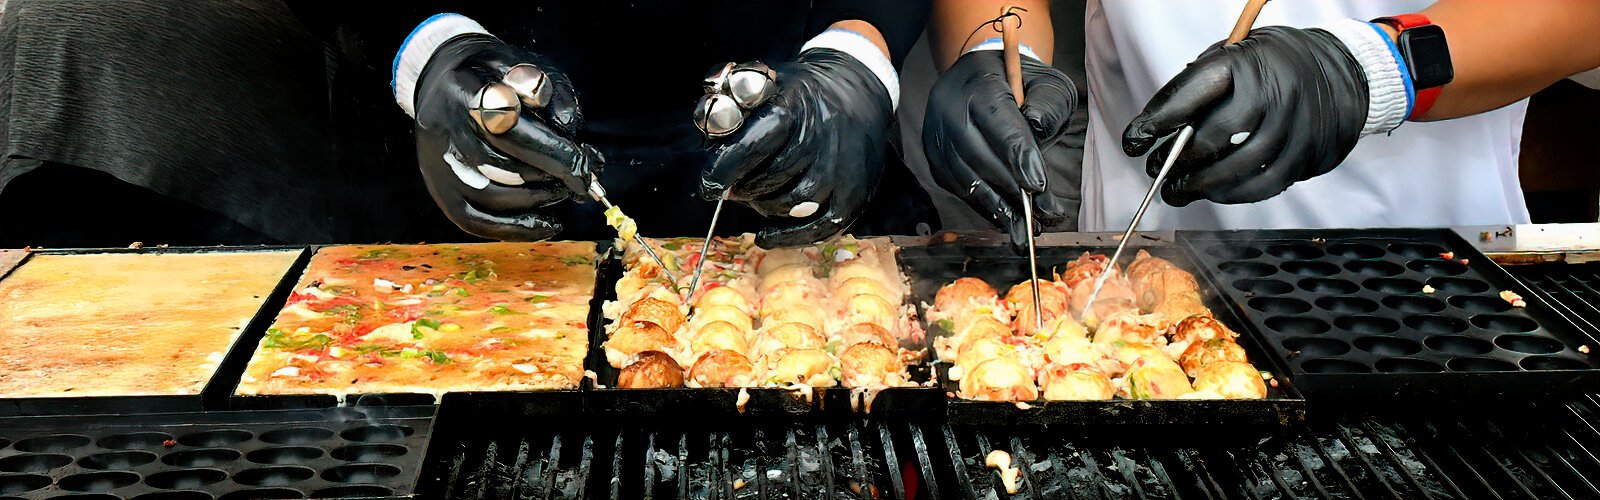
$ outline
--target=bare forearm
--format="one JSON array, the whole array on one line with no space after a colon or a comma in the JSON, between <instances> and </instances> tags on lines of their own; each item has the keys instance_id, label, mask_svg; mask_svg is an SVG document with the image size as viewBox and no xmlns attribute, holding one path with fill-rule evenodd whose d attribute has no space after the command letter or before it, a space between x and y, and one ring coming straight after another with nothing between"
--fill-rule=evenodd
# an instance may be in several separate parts
<instances>
[{"instance_id":1,"label":"bare forearm","mask_svg":"<svg viewBox=\"0 0 1600 500\"><path fill-rule=\"evenodd\" d=\"M1022 18L1021 27L1017 32L1021 37L1021 43L1028 45L1047 65L1053 62L1054 32L1049 13L1049 2L1045 0L936 0L929 25L929 40L936 66L942 73L970 47L999 34L986 24L1000 15L1006 6L1016 6L1027 10L1015 12Z\"/></svg>"},{"instance_id":2,"label":"bare forearm","mask_svg":"<svg viewBox=\"0 0 1600 500\"><path fill-rule=\"evenodd\" d=\"M1521 1L1479 0L1441 0L1421 12L1446 31L1455 76L1453 81L1444 87L1434 105L1420 118L1424 121L1448 119L1489 111L1526 97L1565 77L1600 66L1600 0L1531 0Z\"/></svg>"}]
</instances>

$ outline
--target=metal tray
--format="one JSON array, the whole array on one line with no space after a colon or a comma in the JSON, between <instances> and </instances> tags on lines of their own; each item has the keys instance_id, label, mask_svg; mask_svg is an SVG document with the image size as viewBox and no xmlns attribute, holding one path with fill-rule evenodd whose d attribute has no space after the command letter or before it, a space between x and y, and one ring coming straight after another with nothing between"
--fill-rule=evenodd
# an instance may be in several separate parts
<instances>
[{"instance_id":1,"label":"metal tray","mask_svg":"<svg viewBox=\"0 0 1600 500\"><path fill-rule=\"evenodd\" d=\"M240 410L312 409L346 406L395 406L440 405L445 396L426 393L363 393L340 396L325 394L243 395L234 394L243 371L265 331L272 323L286 302L288 296L305 272L311 256L323 248L348 245L313 245L292 274L293 279L287 281L289 289L272 303L273 311L252 341L225 392L225 408ZM542 412L571 415L583 410L583 392L592 382L585 378L576 389L530 391L464 391L462 401L472 401L495 406L528 404ZM594 325L599 315L598 293L611 290L611 283L605 282L597 271L595 290L591 295L588 325ZM594 259L596 267L602 265L602 257L610 248L610 241L596 242L597 253ZM492 402L485 399L505 398L507 402Z\"/></svg>"},{"instance_id":2,"label":"metal tray","mask_svg":"<svg viewBox=\"0 0 1600 500\"><path fill-rule=\"evenodd\" d=\"M254 349L293 288L296 280L308 261L310 254L304 246L207 246L203 247L160 247L93 249L34 249L17 264L19 268L35 255L83 255L106 254L226 253L276 251L299 251L299 255L269 295L262 297L260 306L230 347L199 395L159 395L78 397L0 398L0 417L40 415L66 415L174 412L224 408L230 395Z\"/></svg>"},{"instance_id":3,"label":"metal tray","mask_svg":"<svg viewBox=\"0 0 1600 500\"><path fill-rule=\"evenodd\" d=\"M1173 429L1191 426L1285 426L1305 420L1305 400L1283 375L1283 368L1249 336L1238 339L1256 368L1272 372L1279 385L1269 388L1268 398L1259 400L1146 400L1116 399L1105 401L1028 401L1028 410L1010 402L975 401L956 398L958 384L947 377L949 362L935 363L943 391L950 397L948 413L950 423L1067 425L1093 427L1160 426ZM902 248L900 261L912 280L912 293L920 309L931 303L940 287L961 277L980 277L1001 292L1030 278L1027 257L987 241L971 242L961 238L923 239L924 246L913 246L909 239ZM1046 277L1053 269L1074 260L1084 252L1111 254L1115 247L1100 246L1105 240L1062 238L1058 240L1041 239L1038 253L1039 274ZM1144 249L1194 273L1198 269L1179 249L1172 246L1166 238L1146 235L1131 243L1124 257L1124 266L1136 250ZM1227 326L1240 331L1245 324L1224 305L1216 291L1200 286L1205 305ZM950 335L935 325L927 325L929 337ZM1077 246L1083 242L1094 246Z\"/></svg>"},{"instance_id":4,"label":"metal tray","mask_svg":"<svg viewBox=\"0 0 1600 500\"><path fill-rule=\"evenodd\" d=\"M1289 367L1294 383L1314 399L1358 399L1392 402L1482 402L1581 395L1600 391L1600 360L1579 350L1600 347L1600 343L1450 229L1343 229L1204 232L1181 233L1184 248L1204 267L1206 279L1229 297L1233 309L1250 324L1249 330ZM1515 308L1497 295L1501 290L1512 290L1525 299L1526 308ZM1440 257L1443 252L1454 252L1453 261ZM1425 294L1424 284L1435 290Z\"/></svg>"},{"instance_id":5,"label":"metal tray","mask_svg":"<svg viewBox=\"0 0 1600 500\"><path fill-rule=\"evenodd\" d=\"M604 348L606 320L600 314L599 304L615 298L615 283L624 272L619 255L609 255L600 269L602 287L597 290L597 299L590 323L590 351L586 364L596 375L596 386L586 392L586 410L596 414L637 415L646 414L692 419L750 416L795 415L818 413L838 414L863 413L870 416L893 416L944 411L943 391L934 387L899 387L876 390L869 406L863 403L861 394L850 388L836 387L814 389L809 400L797 391L779 388L689 388L627 389L615 388L620 370L607 363ZM932 376L931 368L925 361L907 367L913 381L922 384ZM748 400L742 412L736 405L741 389L748 394Z\"/></svg>"},{"instance_id":6,"label":"metal tray","mask_svg":"<svg viewBox=\"0 0 1600 500\"><path fill-rule=\"evenodd\" d=\"M211 412L57 418L23 417L0 419L0 493L10 498L41 499L81 493L99 498L241 498L287 498L409 495L414 490L432 432L434 408L430 407L350 408L311 411Z\"/></svg>"}]
</instances>

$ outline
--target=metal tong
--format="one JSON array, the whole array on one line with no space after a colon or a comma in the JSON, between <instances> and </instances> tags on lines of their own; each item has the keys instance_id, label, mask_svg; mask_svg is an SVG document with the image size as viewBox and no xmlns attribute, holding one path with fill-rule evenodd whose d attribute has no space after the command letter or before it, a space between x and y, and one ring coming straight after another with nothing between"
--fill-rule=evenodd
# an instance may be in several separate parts
<instances>
[{"instance_id":1,"label":"metal tong","mask_svg":"<svg viewBox=\"0 0 1600 500\"><path fill-rule=\"evenodd\" d=\"M1139 206L1129 226L1124 232L1116 247L1106 268L1096 279L1094 287L1083 309L1083 315L1087 316L1106 281L1111 274L1151 202L1178 158L1195 132L1192 126L1184 126L1172 142L1171 151ZM1260 12L1268 0L1249 0L1230 34L1226 44L1233 44L1243 39L1248 33Z\"/></svg>"},{"instance_id":2,"label":"metal tong","mask_svg":"<svg viewBox=\"0 0 1600 500\"><path fill-rule=\"evenodd\" d=\"M678 278L669 271L668 267L664 261L644 239L636 233L633 236L633 241L640 246L647 255L660 265L662 273L676 286ZM591 174L589 178L588 193L591 197L600 203L607 209L613 208L613 204L608 200L605 190L601 185L597 177Z\"/></svg>"}]
</instances>

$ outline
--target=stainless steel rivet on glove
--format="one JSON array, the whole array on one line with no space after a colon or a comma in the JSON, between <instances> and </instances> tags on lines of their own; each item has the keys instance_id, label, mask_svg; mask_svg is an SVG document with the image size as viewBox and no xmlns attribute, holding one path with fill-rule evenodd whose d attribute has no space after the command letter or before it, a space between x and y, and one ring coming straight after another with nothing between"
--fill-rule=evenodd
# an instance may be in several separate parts
<instances>
[{"instance_id":1,"label":"stainless steel rivet on glove","mask_svg":"<svg viewBox=\"0 0 1600 500\"><path fill-rule=\"evenodd\" d=\"M501 134L513 128L519 119L521 104L516 92L511 86L501 82L490 82L482 87L473 98L470 104L469 113L482 128L491 134Z\"/></svg>"},{"instance_id":2,"label":"stainless steel rivet on glove","mask_svg":"<svg viewBox=\"0 0 1600 500\"><path fill-rule=\"evenodd\" d=\"M717 138L731 134L740 128L748 112L772 97L777 91L775 71L763 63L757 62L738 64L729 62L714 69L702 82L706 94L695 108L694 124L708 137Z\"/></svg>"},{"instance_id":3,"label":"stainless steel rivet on glove","mask_svg":"<svg viewBox=\"0 0 1600 500\"><path fill-rule=\"evenodd\" d=\"M524 106L534 109L540 109L548 104L553 91L545 73L534 65L525 63L516 65L509 69L502 80L514 90Z\"/></svg>"}]
</instances>

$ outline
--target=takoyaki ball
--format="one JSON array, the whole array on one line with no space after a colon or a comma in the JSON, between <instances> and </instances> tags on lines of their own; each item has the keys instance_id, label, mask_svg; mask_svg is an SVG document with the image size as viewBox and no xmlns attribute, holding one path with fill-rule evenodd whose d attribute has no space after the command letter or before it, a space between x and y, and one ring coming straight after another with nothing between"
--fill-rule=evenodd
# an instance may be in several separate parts
<instances>
[{"instance_id":1,"label":"takoyaki ball","mask_svg":"<svg viewBox=\"0 0 1600 500\"><path fill-rule=\"evenodd\" d=\"M1120 276L1108 277L1099 294L1095 297L1094 310L1085 315L1084 309L1088 304L1088 300L1093 293L1095 280L1085 280L1077 282L1070 290L1067 309L1076 316L1085 316L1090 315L1100 318L1107 318L1114 309L1136 307L1136 296L1128 280ZM1128 305L1119 305L1123 303Z\"/></svg>"},{"instance_id":2,"label":"takoyaki ball","mask_svg":"<svg viewBox=\"0 0 1600 500\"><path fill-rule=\"evenodd\" d=\"M734 307L744 312L748 315L753 315L754 311L747 296L738 289L726 286L718 286L701 291L695 302L697 309L720 306Z\"/></svg>"},{"instance_id":3,"label":"takoyaki ball","mask_svg":"<svg viewBox=\"0 0 1600 500\"><path fill-rule=\"evenodd\" d=\"M1135 399L1176 399L1195 390L1190 384L1189 380L1177 363L1162 355L1150 355L1138 358L1129 368L1127 374L1129 397Z\"/></svg>"},{"instance_id":4,"label":"takoyaki ball","mask_svg":"<svg viewBox=\"0 0 1600 500\"><path fill-rule=\"evenodd\" d=\"M707 324L720 321L730 323L738 327L743 331L747 333L753 329L753 318L743 311L733 306L717 305L697 309L690 321L691 328L701 327Z\"/></svg>"},{"instance_id":5,"label":"takoyaki ball","mask_svg":"<svg viewBox=\"0 0 1600 500\"><path fill-rule=\"evenodd\" d=\"M722 349L731 350L743 353L750 351L745 329L725 321L712 321L701 326L694 332L690 347L692 352L704 352Z\"/></svg>"},{"instance_id":6,"label":"takoyaki ball","mask_svg":"<svg viewBox=\"0 0 1600 500\"><path fill-rule=\"evenodd\" d=\"M633 361L620 370L617 383L619 388L663 388L682 387L684 383L683 369L670 355L657 351L645 351L638 354Z\"/></svg>"},{"instance_id":7,"label":"takoyaki ball","mask_svg":"<svg viewBox=\"0 0 1600 500\"><path fill-rule=\"evenodd\" d=\"M758 274L764 275L785 267L812 267L816 261L801 247L768 250L765 252L757 264L756 270Z\"/></svg>"},{"instance_id":8,"label":"takoyaki ball","mask_svg":"<svg viewBox=\"0 0 1600 500\"><path fill-rule=\"evenodd\" d=\"M1005 298L1007 305L1014 313L1014 319L1011 326L1019 334L1032 335L1041 321L1035 318L1032 286L1028 281L1012 286ZM1040 280L1039 285L1040 302L1039 307L1043 322L1049 322L1066 311L1068 295L1056 282Z\"/></svg>"},{"instance_id":9,"label":"takoyaki ball","mask_svg":"<svg viewBox=\"0 0 1600 500\"><path fill-rule=\"evenodd\" d=\"M1138 304L1142 309L1151 310L1169 297L1182 293L1198 291L1197 281L1192 274L1175 268L1157 270L1140 279L1133 280L1133 289L1138 299Z\"/></svg>"},{"instance_id":10,"label":"takoyaki ball","mask_svg":"<svg viewBox=\"0 0 1600 500\"><path fill-rule=\"evenodd\" d=\"M1221 361L1205 365L1199 369L1194 381L1194 390L1215 393L1226 399L1261 399L1267 396L1267 388L1260 371L1248 363L1235 361Z\"/></svg>"},{"instance_id":11,"label":"takoyaki ball","mask_svg":"<svg viewBox=\"0 0 1600 500\"><path fill-rule=\"evenodd\" d=\"M986 282L978 278L964 277L943 286L937 293L935 298L934 309L947 311L964 309L974 302L991 302L999 300L998 293Z\"/></svg>"},{"instance_id":12,"label":"takoyaki ball","mask_svg":"<svg viewBox=\"0 0 1600 500\"><path fill-rule=\"evenodd\" d=\"M809 284L802 282L792 282L767 289L761 299L758 315L764 316L780 309L786 308L796 304L820 304L826 296L825 292L819 285Z\"/></svg>"},{"instance_id":13,"label":"takoyaki ball","mask_svg":"<svg viewBox=\"0 0 1600 500\"><path fill-rule=\"evenodd\" d=\"M855 322L866 322L887 326L894 325L900 317L901 312L895 306L883 297L863 294L851 297L845 302L842 316L847 320Z\"/></svg>"},{"instance_id":14,"label":"takoyaki ball","mask_svg":"<svg viewBox=\"0 0 1600 500\"><path fill-rule=\"evenodd\" d=\"M741 387L752 386L756 380L755 370L749 359L743 354L730 350L714 350L701 355L693 365L689 373L690 385L698 387Z\"/></svg>"},{"instance_id":15,"label":"takoyaki ball","mask_svg":"<svg viewBox=\"0 0 1600 500\"><path fill-rule=\"evenodd\" d=\"M676 332L685 321L685 315L677 304L653 297L646 297L632 304L623 314L621 318L621 322L648 322L656 324L669 333Z\"/></svg>"},{"instance_id":16,"label":"takoyaki ball","mask_svg":"<svg viewBox=\"0 0 1600 500\"><path fill-rule=\"evenodd\" d=\"M1046 341L1042 346L1046 362L1060 365L1081 364L1098 365L1102 357L1101 353L1090 341L1083 337L1068 335L1058 335Z\"/></svg>"},{"instance_id":17,"label":"takoyaki ball","mask_svg":"<svg viewBox=\"0 0 1600 500\"><path fill-rule=\"evenodd\" d=\"M1109 262L1109 257L1102 254L1089 254L1085 251L1079 258L1068 264L1057 277L1057 281L1061 282L1070 289L1075 287L1081 282L1087 280L1091 281L1098 278Z\"/></svg>"},{"instance_id":18,"label":"takoyaki ball","mask_svg":"<svg viewBox=\"0 0 1600 500\"><path fill-rule=\"evenodd\" d=\"M843 385L851 387L867 387L891 385L891 380L904 380L905 366L894 349L876 343L859 343L846 348L839 356Z\"/></svg>"},{"instance_id":19,"label":"takoyaki ball","mask_svg":"<svg viewBox=\"0 0 1600 500\"><path fill-rule=\"evenodd\" d=\"M1160 348L1150 344L1127 342L1117 342L1112 344L1111 358L1115 360L1120 366L1117 370L1113 370L1113 375L1127 372L1134 363L1139 359L1147 357L1157 357L1166 358L1166 353Z\"/></svg>"},{"instance_id":20,"label":"takoyaki ball","mask_svg":"<svg viewBox=\"0 0 1600 500\"><path fill-rule=\"evenodd\" d=\"M1057 337L1066 336L1088 339L1089 337L1087 328L1081 323L1070 315L1060 315L1045 324L1044 330L1042 332L1046 338L1053 339Z\"/></svg>"},{"instance_id":21,"label":"takoyaki ball","mask_svg":"<svg viewBox=\"0 0 1600 500\"><path fill-rule=\"evenodd\" d=\"M790 286L802 285L819 289L825 289L824 283L815 277L811 268L802 266L791 266L777 269L772 274L761 274L757 290L759 294L764 295L776 288Z\"/></svg>"},{"instance_id":22,"label":"takoyaki ball","mask_svg":"<svg viewBox=\"0 0 1600 500\"><path fill-rule=\"evenodd\" d=\"M1172 329L1172 343L1186 342L1192 345L1207 340L1216 339L1234 340L1239 336L1207 313L1206 315L1190 315L1177 322Z\"/></svg>"},{"instance_id":23,"label":"takoyaki ball","mask_svg":"<svg viewBox=\"0 0 1600 500\"><path fill-rule=\"evenodd\" d=\"M1188 375L1195 376L1201 368L1210 364L1223 361L1248 362L1246 352L1239 344L1232 340L1224 338L1214 338L1190 344L1180 357L1180 365Z\"/></svg>"},{"instance_id":24,"label":"takoyaki ball","mask_svg":"<svg viewBox=\"0 0 1600 500\"><path fill-rule=\"evenodd\" d=\"M1150 255L1147 250L1139 250L1134 259L1127 267L1125 274L1130 280L1140 280L1154 272L1166 269L1177 269L1170 261Z\"/></svg>"},{"instance_id":25,"label":"takoyaki ball","mask_svg":"<svg viewBox=\"0 0 1600 500\"><path fill-rule=\"evenodd\" d=\"M781 385L796 384L808 385L814 387L829 387L837 385L832 370L835 366L835 360L823 349L784 349L773 354L769 366L769 379Z\"/></svg>"},{"instance_id":26,"label":"takoyaki ball","mask_svg":"<svg viewBox=\"0 0 1600 500\"><path fill-rule=\"evenodd\" d=\"M808 325L801 323L780 323L775 326L764 328L760 334L754 346L754 355L759 356L769 354L785 349L822 349L827 341L820 331Z\"/></svg>"},{"instance_id":27,"label":"takoyaki ball","mask_svg":"<svg viewBox=\"0 0 1600 500\"><path fill-rule=\"evenodd\" d=\"M625 323L610 335L604 344L608 363L613 367L621 368L627 360L641 352L652 351L674 352L678 350L677 339L656 323L642 322Z\"/></svg>"},{"instance_id":28,"label":"takoyaki ball","mask_svg":"<svg viewBox=\"0 0 1600 500\"><path fill-rule=\"evenodd\" d=\"M837 287L852 279L864 278L886 285L891 282L884 269L864 260L855 260L834 266L829 277L829 284Z\"/></svg>"},{"instance_id":29,"label":"takoyaki ball","mask_svg":"<svg viewBox=\"0 0 1600 500\"><path fill-rule=\"evenodd\" d=\"M1184 292L1168 295L1149 312L1163 315L1167 318L1185 318L1196 315L1210 316L1211 312L1204 305L1198 291Z\"/></svg>"},{"instance_id":30,"label":"takoyaki ball","mask_svg":"<svg viewBox=\"0 0 1600 500\"><path fill-rule=\"evenodd\" d=\"M848 299L857 295L871 295L889 299L898 299L898 295L891 291L884 283L866 277L855 277L844 281L836 287L832 295L836 298Z\"/></svg>"},{"instance_id":31,"label":"takoyaki ball","mask_svg":"<svg viewBox=\"0 0 1600 500\"><path fill-rule=\"evenodd\" d=\"M1015 360L1001 357L988 360L968 370L959 382L959 396L965 399L989 401L1032 401L1038 399L1039 394L1032 374L1028 368Z\"/></svg>"},{"instance_id":32,"label":"takoyaki ball","mask_svg":"<svg viewBox=\"0 0 1600 500\"><path fill-rule=\"evenodd\" d=\"M797 303L767 312L762 319L762 325L790 323L800 323L810 327L817 332L823 332L825 327L824 317L820 309L816 304L806 303Z\"/></svg>"},{"instance_id":33,"label":"takoyaki ball","mask_svg":"<svg viewBox=\"0 0 1600 500\"><path fill-rule=\"evenodd\" d=\"M1109 400L1115 395L1116 389L1109 377L1098 371L1086 369L1074 369L1060 365L1049 365L1039 373L1038 380L1044 399L1058 401L1076 401Z\"/></svg>"},{"instance_id":34,"label":"takoyaki ball","mask_svg":"<svg viewBox=\"0 0 1600 500\"><path fill-rule=\"evenodd\" d=\"M890 331L884 327L873 323L856 323L838 332L844 346L850 346L861 343L871 343L893 348L899 345L898 341Z\"/></svg>"},{"instance_id":35,"label":"takoyaki ball","mask_svg":"<svg viewBox=\"0 0 1600 500\"><path fill-rule=\"evenodd\" d=\"M1094 337L1094 344L1109 344L1117 341L1157 345L1163 344L1167 341L1158 327L1152 324L1152 317L1138 315L1131 311L1124 311L1101 321L1096 330Z\"/></svg>"},{"instance_id":36,"label":"takoyaki ball","mask_svg":"<svg viewBox=\"0 0 1600 500\"><path fill-rule=\"evenodd\" d=\"M972 339L961 344L955 361L957 365L969 367L976 366L986 360L1003 357L1013 359L1017 359L1017 349L1001 338L985 337Z\"/></svg>"}]
</instances>

